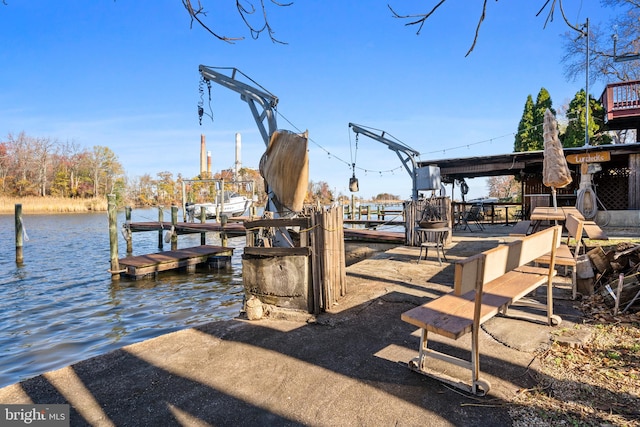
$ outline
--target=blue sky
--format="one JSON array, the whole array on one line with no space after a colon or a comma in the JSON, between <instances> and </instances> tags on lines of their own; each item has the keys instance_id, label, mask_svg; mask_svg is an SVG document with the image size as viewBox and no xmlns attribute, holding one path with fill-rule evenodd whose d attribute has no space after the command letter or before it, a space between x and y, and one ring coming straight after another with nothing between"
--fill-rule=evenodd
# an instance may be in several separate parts
<instances>
[{"instance_id":1,"label":"blue sky","mask_svg":"<svg viewBox=\"0 0 640 427\"><path fill-rule=\"evenodd\" d=\"M85 147L108 146L117 154L129 177L168 171L190 178L199 174L200 135L205 133L215 172L235 165L235 132L242 133L242 166L256 168L265 147L248 107L235 92L213 84L213 121L204 118L201 126L197 118L199 64L240 69L279 98L278 128L309 131L310 180L327 182L337 193L349 194L350 163L354 157L360 188L357 196L368 197L385 192L410 198L411 181L395 153L379 142L360 136L356 153L354 135L347 126L350 122L384 131L421 153L422 161L513 152L513 139L528 94L535 98L542 86L550 92L555 109L568 102L584 85L584 79L568 83L563 75L561 34L567 30L559 14L543 29L545 17L535 16L544 1L490 2L475 50L465 59L482 6L482 0L447 1L426 23L420 35L390 14L388 2L400 13L426 12L436 1L389 1L297 0L288 8L271 8L269 18L277 38L289 44L273 44L265 34L253 41L230 1L204 0L209 26L228 36L245 36L245 40L230 44L218 40L196 25L192 26L180 0L68 0L8 0L8 6L0 5L0 140L10 133L72 141ZM605 22L608 12L595 0L564 0L565 9L572 23ZM487 195L485 180L470 180L470 198ZM604 84L591 84L590 93L599 98Z\"/></svg>"}]
</instances>

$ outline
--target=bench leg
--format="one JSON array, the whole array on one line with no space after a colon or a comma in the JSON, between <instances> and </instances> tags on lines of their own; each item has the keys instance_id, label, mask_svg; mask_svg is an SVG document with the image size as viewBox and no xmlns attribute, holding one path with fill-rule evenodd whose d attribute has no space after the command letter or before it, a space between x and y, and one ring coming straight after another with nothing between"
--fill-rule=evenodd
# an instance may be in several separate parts
<instances>
[{"instance_id":1,"label":"bench leg","mask_svg":"<svg viewBox=\"0 0 640 427\"><path fill-rule=\"evenodd\" d=\"M465 360L443 353L428 348L428 331L422 328L418 357L411 360L408 365L410 369L465 391L479 396L483 396L487 394L491 386L489 382L479 377L479 352L477 339L472 339L471 361ZM427 365L427 358L429 357L440 360L463 368L472 374L470 383L448 375L442 372L437 372L431 369Z\"/></svg>"},{"instance_id":2,"label":"bench leg","mask_svg":"<svg viewBox=\"0 0 640 427\"><path fill-rule=\"evenodd\" d=\"M547 283L547 321L550 326L556 326L560 324L562 320L560 316L554 315L553 308L553 281L552 279L553 277L550 273Z\"/></svg>"}]
</instances>

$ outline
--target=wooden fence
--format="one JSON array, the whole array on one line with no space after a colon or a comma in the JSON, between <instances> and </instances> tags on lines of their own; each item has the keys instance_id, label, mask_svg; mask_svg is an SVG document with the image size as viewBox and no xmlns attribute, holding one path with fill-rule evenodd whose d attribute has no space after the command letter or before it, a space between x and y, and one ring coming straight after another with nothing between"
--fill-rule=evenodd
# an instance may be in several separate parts
<instances>
[{"instance_id":1,"label":"wooden fence","mask_svg":"<svg viewBox=\"0 0 640 427\"><path fill-rule=\"evenodd\" d=\"M304 280L303 300L295 303L306 305L309 312L317 314L330 308L343 296L347 294L343 218L343 208L339 206L327 208L310 207L298 218L262 219L246 222L247 236L247 243L245 247L245 261L251 257L259 257L263 260L273 258L274 262L282 262L276 257L299 256L306 256L310 274L308 280L302 274L292 275L285 280ZM283 291L278 287L278 283L262 284L261 292L250 292L265 302L278 304L279 300L285 307L289 305L291 298L285 295L280 295ZM274 246L273 238L278 232L290 235L293 247ZM245 284L245 290L256 289L256 284ZM266 271L270 268L270 264L262 262Z\"/></svg>"}]
</instances>

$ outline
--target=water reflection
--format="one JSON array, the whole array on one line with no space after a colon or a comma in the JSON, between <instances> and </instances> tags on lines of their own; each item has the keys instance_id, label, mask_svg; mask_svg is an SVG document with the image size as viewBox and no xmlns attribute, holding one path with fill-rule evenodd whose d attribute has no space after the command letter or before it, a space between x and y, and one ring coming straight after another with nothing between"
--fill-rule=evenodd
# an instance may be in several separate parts
<instances>
[{"instance_id":1,"label":"water reflection","mask_svg":"<svg viewBox=\"0 0 640 427\"><path fill-rule=\"evenodd\" d=\"M18 268L15 263L14 215L0 215L0 312L4 313L0 318L0 388L11 383L137 342L193 325L232 318L240 312L243 294L241 271L241 257L244 238L229 238L229 246L235 247L230 270L200 268L194 273L162 273L149 279L112 281L109 272L109 245L107 213L93 214L43 215L24 215L23 222L30 238L24 245L24 264ZM133 234L133 255L158 252L157 232L144 232ZM157 221L157 209L133 211L133 221ZM179 236L179 248L200 245L200 234ZM212 233L207 233L207 244L220 245L219 238ZM123 237L119 235L119 255L125 257L126 246ZM124 223L124 215L119 214L119 224Z\"/></svg>"}]
</instances>

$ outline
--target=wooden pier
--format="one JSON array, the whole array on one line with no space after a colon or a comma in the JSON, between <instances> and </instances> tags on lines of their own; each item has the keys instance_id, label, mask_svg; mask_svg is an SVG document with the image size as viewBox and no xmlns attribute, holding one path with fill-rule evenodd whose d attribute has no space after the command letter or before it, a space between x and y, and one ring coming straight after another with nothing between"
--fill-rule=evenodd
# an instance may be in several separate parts
<instances>
[{"instance_id":1,"label":"wooden pier","mask_svg":"<svg viewBox=\"0 0 640 427\"><path fill-rule=\"evenodd\" d=\"M133 222L129 224L130 232L156 231L171 230L173 228L178 235L208 232L223 232L229 237L245 236L246 231L243 223L230 222L224 225L217 222L194 223L186 222L179 222L174 225L170 222L164 222L153 221L149 222Z\"/></svg>"},{"instance_id":2,"label":"wooden pier","mask_svg":"<svg viewBox=\"0 0 640 427\"><path fill-rule=\"evenodd\" d=\"M121 274L131 278L138 279L164 271L179 269L179 268L194 269L197 265L209 263L214 264L218 268L230 264L230 259L234 249L225 247L205 245L177 250L165 251L151 254L135 256L129 256L119 259L119 264L121 269Z\"/></svg>"},{"instance_id":3,"label":"wooden pier","mask_svg":"<svg viewBox=\"0 0 640 427\"><path fill-rule=\"evenodd\" d=\"M138 222L131 222L131 208L125 208L126 222L122 225L127 245L127 257L118 259L117 252L116 216L114 200L110 200L111 273L114 280L121 276L136 279L147 277L161 272L180 269L194 272L197 265L208 264L218 267L230 265L233 249L226 246L226 239L232 237L246 237L248 232L244 222L250 222L252 228L260 225L260 219L245 217L226 218L223 222L207 222L203 219L199 222L177 222L177 207L172 207L171 222L164 221L160 209L158 221ZM378 231L374 228L384 225L404 225L404 221L392 220L385 220L383 215L374 220L368 216L374 213L381 214L367 210L367 216L343 221L349 225L363 225L367 228L344 228L343 239L351 242L404 244L405 232ZM132 234L136 232L151 232L158 232L158 247L160 252L144 255L132 256ZM201 246L182 249L177 248L177 235L201 234ZM222 246L206 245L206 236L208 232L220 233L222 240ZM163 243L171 241L171 251L162 251ZM308 229L308 218L298 219L289 221L303 221L307 226L301 228ZM248 252L265 249L263 248L249 248Z\"/></svg>"}]
</instances>

